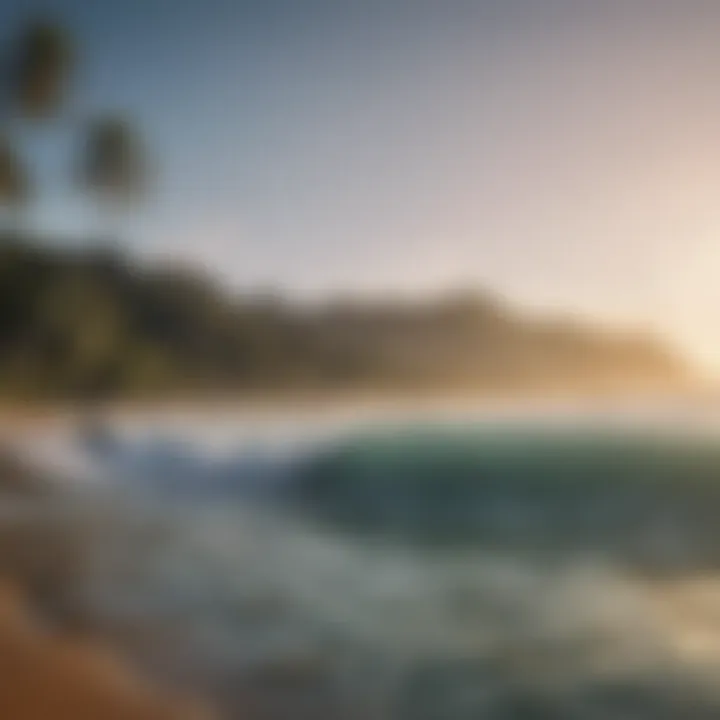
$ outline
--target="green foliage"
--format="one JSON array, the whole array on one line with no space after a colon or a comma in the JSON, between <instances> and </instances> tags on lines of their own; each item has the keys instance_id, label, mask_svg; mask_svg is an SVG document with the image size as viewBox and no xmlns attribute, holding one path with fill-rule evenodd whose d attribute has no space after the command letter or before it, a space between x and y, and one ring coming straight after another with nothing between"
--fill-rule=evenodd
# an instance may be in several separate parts
<instances>
[{"instance_id":1,"label":"green foliage","mask_svg":"<svg viewBox=\"0 0 720 720\"><path fill-rule=\"evenodd\" d=\"M143 154L139 137L130 123L125 119L109 117L96 120L90 127L81 163L80 175L81 183L86 189L97 194L103 200L115 202L126 202L134 200L142 194L146 177Z\"/></svg>"},{"instance_id":2,"label":"green foliage","mask_svg":"<svg viewBox=\"0 0 720 720\"><path fill-rule=\"evenodd\" d=\"M0 135L0 205L16 207L27 201L29 194L29 180L25 169L15 150L6 137Z\"/></svg>"},{"instance_id":3,"label":"green foliage","mask_svg":"<svg viewBox=\"0 0 720 720\"><path fill-rule=\"evenodd\" d=\"M30 23L20 35L12 52L12 62L10 68L9 89L10 101L14 109L23 117L35 119L44 119L52 116L58 111L64 96L72 68L74 54L71 40L64 28L53 22L43 20Z\"/></svg>"},{"instance_id":4,"label":"green foliage","mask_svg":"<svg viewBox=\"0 0 720 720\"><path fill-rule=\"evenodd\" d=\"M19 33L14 44L10 49L8 61L0 67L0 77L3 105L0 109L0 120L6 125L0 144L0 204L17 212L29 197L30 178L18 146L18 121L50 120L58 115L65 100L69 83L74 67L75 48L73 39L63 26L52 21L39 20L28 24ZM90 123L83 153L79 161L81 185L98 202L108 220L107 203L112 202L115 208L137 199L144 191L145 171L145 157L138 134L130 122L121 118L108 116ZM17 213L13 217L13 226L20 217Z\"/></svg>"},{"instance_id":5,"label":"green foliage","mask_svg":"<svg viewBox=\"0 0 720 720\"><path fill-rule=\"evenodd\" d=\"M255 297L233 298L223 295L207 278L189 273L139 267L108 250L87 254L22 243L0 242L0 396L35 398L139 396L166 393L240 392L255 389L391 388L402 389L459 387L508 390L582 383L638 381L677 382L685 372L680 363L654 340L635 336L612 336L565 323L531 322L490 298L465 295L423 304L334 303L313 310Z\"/></svg>"},{"instance_id":6,"label":"green foliage","mask_svg":"<svg viewBox=\"0 0 720 720\"><path fill-rule=\"evenodd\" d=\"M311 311L293 307L276 298L236 300L222 295L208 279L191 273L141 270L109 250L78 254L28 244L15 227L15 235L0 238L0 395L22 397L90 397L168 392L211 392L260 388L391 387L468 386L493 389L629 379L676 381L684 373L678 362L653 341L640 338L612 337L575 327L528 322L491 299L466 292L426 305L336 303ZM74 45L62 27L48 22L35 22L26 27L12 50L10 64L2 68L6 103L1 117L9 126L0 138L0 204L17 211L28 197L31 183L11 133L12 119L51 119L61 109L73 67ZM122 209L145 193L147 164L141 141L129 121L107 116L91 122L78 169L81 184L109 220L108 211Z\"/></svg>"}]
</instances>

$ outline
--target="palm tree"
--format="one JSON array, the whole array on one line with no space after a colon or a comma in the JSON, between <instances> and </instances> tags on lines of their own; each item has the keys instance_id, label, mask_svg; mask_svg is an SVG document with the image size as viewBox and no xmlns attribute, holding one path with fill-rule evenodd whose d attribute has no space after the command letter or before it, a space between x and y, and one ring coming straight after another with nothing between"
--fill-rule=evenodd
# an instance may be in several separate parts
<instances>
[{"instance_id":1,"label":"palm tree","mask_svg":"<svg viewBox=\"0 0 720 720\"><path fill-rule=\"evenodd\" d=\"M98 119L92 123L86 138L84 151L81 158L80 179L82 187L96 199L104 226L104 235L109 236L108 227L112 230L121 213L145 194L147 180L147 174L145 153L137 131L126 119L109 116Z\"/></svg>"},{"instance_id":2,"label":"palm tree","mask_svg":"<svg viewBox=\"0 0 720 720\"><path fill-rule=\"evenodd\" d=\"M74 54L70 37L60 25L46 20L39 20L29 24L19 36L12 53L9 69L10 74L7 100L11 109L21 117L27 119L43 120L54 116L58 111L63 100L74 62Z\"/></svg>"},{"instance_id":3,"label":"palm tree","mask_svg":"<svg viewBox=\"0 0 720 720\"><path fill-rule=\"evenodd\" d=\"M29 180L24 166L11 143L6 136L0 136L0 207L7 220L6 229L8 233L17 235L20 231L21 215L30 194Z\"/></svg>"},{"instance_id":4,"label":"palm tree","mask_svg":"<svg viewBox=\"0 0 720 720\"><path fill-rule=\"evenodd\" d=\"M18 131L20 122L31 120L36 121L49 119L57 114L61 106L72 69L73 55L72 43L69 36L59 24L45 20L39 20L28 24L18 36L11 50L2 80L2 105L0 118L5 126L0 141L0 206L9 219L9 225L5 228L12 234L19 235L23 218L23 212L30 195L30 181L29 172L17 149L19 145Z\"/></svg>"}]
</instances>

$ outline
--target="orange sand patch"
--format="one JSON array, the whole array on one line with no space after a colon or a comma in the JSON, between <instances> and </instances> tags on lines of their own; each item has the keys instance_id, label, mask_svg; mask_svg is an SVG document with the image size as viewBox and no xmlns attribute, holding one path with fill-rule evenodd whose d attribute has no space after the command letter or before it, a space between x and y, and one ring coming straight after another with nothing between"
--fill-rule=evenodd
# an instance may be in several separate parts
<instances>
[{"instance_id":1,"label":"orange sand patch","mask_svg":"<svg viewBox=\"0 0 720 720\"><path fill-rule=\"evenodd\" d=\"M80 639L65 638L51 634L29 614L21 596L9 585L0 582L0 719L16 720L208 720L214 716L183 698L159 692L145 684L111 653L98 644Z\"/></svg>"}]
</instances>

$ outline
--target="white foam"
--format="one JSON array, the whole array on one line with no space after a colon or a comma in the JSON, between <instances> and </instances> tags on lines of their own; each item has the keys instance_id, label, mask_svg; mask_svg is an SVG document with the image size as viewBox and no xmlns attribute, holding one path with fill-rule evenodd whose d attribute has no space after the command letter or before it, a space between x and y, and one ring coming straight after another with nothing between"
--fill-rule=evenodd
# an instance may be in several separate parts
<instances>
[{"instance_id":1,"label":"white foam","mask_svg":"<svg viewBox=\"0 0 720 720\"><path fill-rule=\"evenodd\" d=\"M461 554L433 553L339 537L265 506L239 501L195 504L144 491L142 485L183 469L197 480L218 463L234 462L238 475L248 472L247 458L287 460L378 419L351 415L339 420L260 422L182 418L174 424L129 423L118 428L119 452L105 463L88 453L66 429L27 442L20 448L33 462L90 483L103 479L128 486L128 499L97 545L93 577L87 578L87 594L108 614L142 617L156 623L172 618L189 634L202 662L244 667L268 659L332 652L338 668L345 652L370 674L378 656L402 670L442 658L501 657L523 676L551 674L565 682L606 671L635 673L658 670L720 678L720 618L714 613L698 613L697 604L720 604L715 577L694 586L675 579L660 585L629 574L602 557L568 556L560 563L543 566L529 555L470 550ZM663 416L664 427L676 428L689 415L687 409ZM717 431L717 415L710 412L702 427ZM162 436L174 441L159 448L146 440ZM563 409L562 422L574 424L578 416ZM632 421L642 425L648 414L640 407ZM470 416L448 413L444 419L455 423ZM134 475L143 477L143 483L126 483Z\"/></svg>"}]
</instances>

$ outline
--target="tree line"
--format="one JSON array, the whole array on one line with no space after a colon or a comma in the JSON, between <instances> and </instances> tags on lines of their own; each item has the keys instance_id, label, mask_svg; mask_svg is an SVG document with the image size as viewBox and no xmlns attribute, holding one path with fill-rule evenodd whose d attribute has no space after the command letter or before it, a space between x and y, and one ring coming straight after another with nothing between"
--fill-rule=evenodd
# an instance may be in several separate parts
<instances>
[{"instance_id":1,"label":"tree line","mask_svg":"<svg viewBox=\"0 0 720 720\"><path fill-rule=\"evenodd\" d=\"M28 218L38 197L40 168L30 166L27 146L38 127L61 120L76 148L74 167L67 168L67 181L85 193L103 219L105 233L111 232L114 219L132 203L140 198L146 189L148 175L145 148L138 131L130 119L119 114L93 108L79 108L72 102L77 51L71 34L62 24L51 18L36 18L18 27L5 51L0 53L0 208L3 212L6 232L26 230Z\"/></svg>"},{"instance_id":2,"label":"tree line","mask_svg":"<svg viewBox=\"0 0 720 720\"><path fill-rule=\"evenodd\" d=\"M308 309L273 297L233 297L220 291L211 280L192 272L138 266L108 242L114 218L146 193L149 162L139 133L127 118L72 106L76 50L72 37L60 24L42 18L21 26L0 62L0 205L7 224L0 231L0 397L108 397L168 393L290 388L387 387L392 389L454 386L487 389L509 389L597 382L675 382L686 373L682 363L652 338L602 333L566 323L531 320L480 294L462 293L421 303L339 301ZM34 135L23 130L61 119L82 142L68 177L78 183L105 221L104 240L81 252L32 241L27 220L35 205L40 168L29 167L26 144Z\"/></svg>"},{"instance_id":3,"label":"tree line","mask_svg":"<svg viewBox=\"0 0 720 720\"><path fill-rule=\"evenodd\" d=\"M337 300L305 307L272 295L233 295L220 290L209 277L186 270L140 265L114 249L73 250L6 237L0 247L0 396L30 398L104 397L288 389L387 388L392 390L453 387L486 390L504 390L627 383L677 383L687 376L684 364L653 337L624 333L609 333L568 322L530 318L479 292L454 293L421 302Z\"/></svg>"}]
</instances>

